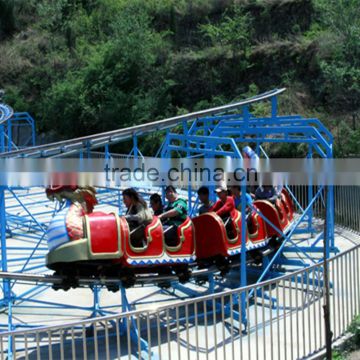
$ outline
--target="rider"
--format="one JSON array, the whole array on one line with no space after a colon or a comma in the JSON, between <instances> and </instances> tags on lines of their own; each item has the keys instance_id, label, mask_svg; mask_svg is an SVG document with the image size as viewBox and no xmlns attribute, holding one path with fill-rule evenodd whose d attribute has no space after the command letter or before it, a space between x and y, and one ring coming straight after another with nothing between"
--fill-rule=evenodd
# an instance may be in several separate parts
<instances>
[{"instance_id":1,"label":"rider","mask_svg":"<svg viewBox=\"0 0 360 360\"><path fill-rule=\"evenodd\" d=\"M254 232L253 224L251 214L251 207L252 201L253 203L252 196L248 193L246 191L245 195L246 199L246 216L247 226L251 234L252 233ZM231 188L235 204L236 209L240 211L240 213L242 208L241 199L241 190L240 186L233 185Z\"/></svg>"},{"instance_id":2,"label":"rider","mask_svg":"<svg viewBox=\"0 0 360 360\"><path fill-rule=\"evenodd\" d=\"M267 200L273 203L275 203L278 198L280 198L280 192L278 189L271 185L264 185L258 187L255 193L255 199L258 200Z\"/></svg>"},{"instance_id":3,"label":"rider","mask_svg":"<svg viewBox=\"0 0 360 360\"><path fill-rule=\"evenodd\" d=\"M152 221L153 217L151 213L147 207L147 205L143 198L140 196L136 190L132 188L128 188L123 191L123 201L127 209L125 216L126 221L127 220L130 229L131 243L136 247L141 247L144 236L144 227Z\"/></svg>"},{"instance_id":4,"label":"rider","mask_svg":"<svg viewBox=\"0 0 360 360\"><path fill-rule=\"evenodd\" d=\"M160 195L156 193L155 193L150 196L150 205L152 209L155 216L158 216L163 213L164 210L163 207L162 199Z\"/></svg>"},{"instance_id":5,"label":"rider","mask_svg":"<svg viewBox=\"0 0 360 360\"><path fill-rule=\"evenodd\" d=\"M229 217L231 212L235 209L235 204L234 200L232 196L228 196L228 191L226 187L227 186L221 186L215 190L216 194L218 195L219 199L209 210L210 211L214 211L219 216L223 218L225 218Z\"/></svg>"},{"instance_id":6,"label":"rider","mask_svg":"<svg viewBox=\"0 0 360 360\"><path fill-rule=\"evenodd\" d=\"M166 208L164 213L160 214L159 217L164 223L164 231L165 235L166 243L171 246L176 245L177 241L177 228L185 221L187 217L187 213L188 209L186 201L183 199L179 198L175 188L171 185L166 187L165 192L166 199L168 200L168 204Z\"/></svg>"},{"instance_id":7,"label":"rider","mask_svg":"<svg viewBox=\"0 0 360 360\"><path fill-rule=\"evenodd\" d=\"M241 211L241 190L240 186L235 185L231 187L231 191L233 195L234 200L236 209L240 211ZM245 195L246 199L246 203L247 211L252 203L252 198L250 194L246 192Z\"/></svg>"},{"instance_id":8,"label":"rider","mask_svg":"<svg viewBox=\"0 0 360 360\"><path fill-rule=\"evenodd\" d=\"M200 215L204 213L209 212L210 208L213 206L213 202L209 199L209 191L208 187L204 186L203 186L199 188L197 192L198 196L199 199L202 204L202 205L199 209L199 213Z\"/></svg>"},{"instance_id":9,"label":"rider","mask_svg":"<svg viewBox=\"0 0 360 360\"><path fill-rule=\"evenodd\" d=\"M218 195L219 199L210 209L210 211L214 211L217 215L221 217L225 225L226 231L229 237L232 238L235 236L233 227L230 219L231 213L235 208L235 204L234 200L232 196L228 196L228 190L226 186L221 186L215 190L216 194Z\"/></svg>"}]
</instances>

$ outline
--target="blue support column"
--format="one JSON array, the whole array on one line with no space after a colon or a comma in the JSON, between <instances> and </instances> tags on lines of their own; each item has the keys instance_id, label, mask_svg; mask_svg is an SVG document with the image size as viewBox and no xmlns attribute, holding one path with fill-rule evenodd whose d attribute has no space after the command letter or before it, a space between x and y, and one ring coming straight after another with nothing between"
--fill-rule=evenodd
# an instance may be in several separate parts
<instances>
[{"instance_id":1,"label":"blue support column","mask_svg":"<svg viewBox=\"0 0 360 360\"><path fill-rule=\"evenodd\" d=\"M160 154L161 159L162 158L166 158L169 157L168 154L167 150L169 143L169 136L170 132L168 128L166 131L166 133L165 140L162 147Z\"/></svg>"},{"instance_id":2,"label":"blue support column","mask_svg":"<svg viewBox=\"0 0 360 360\"><path fill-rule=\"evenodd\" d=\"M135 159L138 159L139 154L138 147L138 139L136 135L134 135L133 138L133 154Z\"/></svg>"},{"instance_id":3,"label":"blue support column","mask_svg":"<svg viewBox=\"0 0 360 360\"><path fill-rule=\"evenodd\" d=\"M141 352L138 356L142 359L148 359L149 345L145 340L141 338L141 330L138 326L133 316L129 316L129 318L124 318L122 325L121 323L120 331L123 333L127 333L128 337L129 335L136 345L140 340L140 346ZM127 297L125 288L121 284L120 288L121 294L121 305L123 313L130 312L132 309ZM150 358L158 359L157 355L152 353Z\"/></svg>"},{"instance_id":4,"label":"blue support column","mask_svg":"<svg viewBox=\"0 0 360 360\"><path fill-rule=\"evenodd\" d=\"M334 231L335 224L334 211L334 192L333 179L331 178L326 190L326 208L327 234L324 234L324 238L326 249L326 258L329 258L330 254L330 248L332 251L336 251L334 240L335 242ZM332 142L330 148L327 154L328 158L333 158ZM332 169L330 169L330 173L334 173Z\"/></svg>"},{"instance_id":5,"label":"blue support column","mask_svg":"<svg viewBox=\"0 0 360 360\"><path fill-rule=\"evenodd\" d=\"M109 145L107 143L105 146L105 158L106 160L110 159Z\"/></svg>"},{"instance_id":6,"label":"blue support column","mask_svg":"<svg viewBox=\"0 0 360 360\"><path fill-rule=\"evenodd\" d=\"M247 232L246 209L246 183L245 177L241 183L241 245L240 262L241 260L240 267L240 286L244 288L247 284L247 277L246 254L246 242ZM247 326L246 309L246 301L248 300L245 296L245 292L242 292L240 302L241 300L241 320L244 325L246 330Z\"/></svg>"},{"instance_id":7,"label":"blue support column","mask_svg":"<svg viewBox=\"0 0 360 360\"><path fill-rule=\"evenodd\" d=\"M7 263L7 255L6 232L6 222L5 193L6 187L0 185L0 225L1 263L1 268L3 272L8 272ZM3 294L3 299L0 300L0 306L6 307L8 312L8 331L13 331L12 312L12 296L10 280L4 279L2 284ZM8 359L10 360L13 358L12 347L12 336L9 336L8 341Z\"/></svg>"},{"instance_id":8,"label":"blue support column","mask_svg":"<svg viewBox=\"0 0 360 360\"><path fill-rule=\"evenodd\" d=\"M4 125L0 125L0 153L6 152L5 151L5 130Z\"/></svg>"},{"instance_id":9,"label":"blue support column","mask_svg":"<svg viewBox=\"0 0 360 360\"><path fill-rule=\"evenodd\" d=\"M313 169L312 166L309 170L310 173L309 178L309 183L307 188L308 190L308 204L310 203L313 197L313 189L312 185L313 183L312 178L313 180L312 173ZM308 231L311 232L312 235L313 231L312 227L313 215L313 207L311 207L308 212L308 216L307 220L308 226ZM308 160L312 158L312 147L313 146L309 145L309 150L307 156Z\"/></svg>"},{"instance_id":10,"label":"blue support column","mask_svg":"<svg viewBox=\"0 0 360 360\"><path fill-rule=\"evenodd\" d=\"M6 187L0 185L0 228L1 260L1 268L3 272L7 272L7 254L6 233L6 220L5 197L5 191ZM3 280L3 301L6 305L10 301L11 295L11 290L9 280Z\"/></svg>"},{"instance_id":11,"label":"blue support column","mask_svg":"<svg viewBox=\"0 0 360 360\"><path fill-rule=\"evenodd\" d=\"M110 168L109 162L110 163L109 161L111 157L109 150L109 146L107 143L105 146L105 155L104 168L106 168L107 164ZM110 180L106 179L106 186L109 187L110 185ZM110 179L111 179L111 175L110 173L107 177Z\"/></svg>"},{"instance_id":12,"label":"blue support column","mask_svg":"<svg viewBox=\"0 0 360 360\"><path fill-rule=\"evenodd\" d=\"M187 136L189 131L188 128L187 122L186 120L182 122L183 128L183 132L185 136ZM186 153L186 157L189 157L190 153L189 148L189 144L187 140L186 139L185 146L187 149Z\"/></svg>"},{"instance_id":13,"label":"blue support column","mask_svg":"<svg viewBox=\"0 0 360 360\"><path fill-rule=\"evenodd\" d=\"M190 155L189 146L189 142L187 141L187 137L189 132L188 125L186 120L185 119L182 123L183 127L183 132L185 136L185 146L187 150L186 151L186 157L188 158ZM193 210L192 194L192 190L191 185L188 185L188 213L191 214Z\"/></svg>"},{"instance_id":14,"label":"blue support column","mask_svg":"<svg viewBox=\"0 0 360 360\"><path fill-rule=\"evenodd\" d=\"M7 124L7 130L8 146L8 151L10 152L12 149L12 123L11 119L12 118L8 119Z\"/></svg>"},{"instance_id":15,"label":"blue support column","mask_svg":"<svg viewBox=\"0 0 360 360\"><path fill-rule=\"evenodd\" d=\"M29 115L29 116L31 120L31 124L32 138L32 146L35 146L36 144L36 133L35 122L33 118Z\"/></svg>"},{"instance_id":16,"label":"blue support column","mask_svg":"<svg viewBox=\"0 0 360 360\"><path fill-rule=\"evenodd\" d=\"M89 141L87 141L86 144L86 150L87 158L89 159L91 155L90 156L91 152L91 145Z\"/></svg>"},{"instance_id":17,"label":"blue support column","mask_svg":"<svg viewBox=\"0 0 360 360\"><path fill-rule=\"evenodd\" d=\"M99 298L100 293L100 289L99 287L95 285L92 289L93 295L93 308L92 312L91 317L96 317L96 316L101 314Z\"/></svg>"},{"instance_id":18,"label":"blue support column","mask_svg":"<svg viewBox=\"0 0 360 360\"><path fill-rule=\"evenodd\" d=\"M277 96L273 96L271 99L271 116L273 119L277 117L277 115L278 101Z\"/></svg>"},{"instance_id":19,"label":"blue support column","mask_svg":"<svg viewBox=\"0 0 360 360\"><path fill-rule=\"evenodd\" d=\"M249 128L248 127L250 116L249 107L247 106L243 106L242 111L243 109L243 116L245 128Z\"/></svg>"},{"instance_id":20,"label":"blue support column","mask_svg":"<svg viewBox=\"0 0 360 360\"><path fill-rule=\"evenodd\" d=\"M338 251L335 246L335 234L334 236L335 230L334 231L335 225L335 218L334 199L334 187L332 184L328 189L329 194L329 198L328 200L330 208L330 217L331 221L329 227L329 239L332 251L333 250Z\"/></svg>"}]
</instances>

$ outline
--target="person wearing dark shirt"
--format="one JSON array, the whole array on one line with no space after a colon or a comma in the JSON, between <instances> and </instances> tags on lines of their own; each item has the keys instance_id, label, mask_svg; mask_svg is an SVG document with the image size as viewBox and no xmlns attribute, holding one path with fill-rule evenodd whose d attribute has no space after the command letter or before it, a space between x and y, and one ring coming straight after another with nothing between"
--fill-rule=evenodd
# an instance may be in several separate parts
<instances>
[{"instance_id":1,"label":"person wearing dark shirt","mask_svg":"<svg viewBox=\"0 0 360 360\"><path fill-rule=\"evenodd\" d=\"M158 216L163 213L164 210L163 207L162 199L160 195L156 193L155 193L150 196L150 205L152 209L155 216Z\"/></svg>"},{"instance_id":2,"label":"person wearing dark shirt","mask_svg":"<svg viewBox=\"0 0 360 360\"><path fill-rule=\"evenodd\" d=\"M136 227L142 224L147 225L152 221L152 215L148 208L146 203L142 197L138 193L134 188L130 188L124 190L122 194L123 196L123 201L127 209L125 216L125 219L128 221L130 228Z\"/></svg>"},{"instance_id":3,"label":"person wearing dark shirt","mask_svg":"<svg viewBox=\"0 0 360 360\"><path fill-rule=\"evenodd\" d=\"M213 202L209 200L209 189L205 186L202 187L201 186L197 192L198 196L198 197L202 205L199 209L199 213L200 215L204 213L209 212L210 208L213 206Z\"/></svg>"},{"instance_id":4,"label":"person wearing dark shirt","mask_svg":"<svg viewBox=\"0 0 360 360\"><path fill-rule=\"evenodd\" d=\"M140 196L136 190L132 188L128 188L123 191L123 201L127 209L125 216L124 216L128 223L130 231L130 236L132 245L136 247L142 247L144 238L144 228L152 221L153 217L150 210L147 207L147 205L143 198Z\"/></svg>"},{"instance_id":5,"label":"person wearing dark shirt","mask_svg":"<svg viewBox=\"0 0 360 360\"><path fill-rule=\"evenodd\" d=\"M267 200L273 203L275 203L278 198L279 198L280 194L280 193L274 186L270 185L264 185L258 187L255 193L255 199L258 200Z\"/></svg>"}]
</instances>

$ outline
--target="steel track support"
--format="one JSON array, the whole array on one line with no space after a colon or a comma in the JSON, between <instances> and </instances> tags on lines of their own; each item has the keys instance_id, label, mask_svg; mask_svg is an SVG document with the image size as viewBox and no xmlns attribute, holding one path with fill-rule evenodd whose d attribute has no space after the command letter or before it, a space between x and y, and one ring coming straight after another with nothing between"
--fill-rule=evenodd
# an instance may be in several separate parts
<instances>
[{"instance_id":1,"label":"steel track support","mask_svg":"<svg viewBox=\"0 0 360 360\"><path fill-rule=\"evenodd\" d=\"M247 276L246 253L246 246L247 232L246 209L246 187L245 176L241 184L241 236L242 242L241 242L240 265L240 286L244 288L247 284ZM245 292L241 292L241 322L244 326L246 332L247 328L248 322L246 314L246 301L247 301Z\"/></svg>"},{"instance_id":2,"label":"steel track support","mask_svg":"<svg viewBox=\"0 0 360 360\"><path fill-rule=\"evenodd\" d=\"M132 341L136 344L140 343L141 354L137 354L140 358L145 360L149 359L148 355L150 351L148 342L141 337L141 328L139 328L136 321L132 315L124 318L120 325L120 334L125 334L130 332L130 336ZM121 308L123 313L127 312L131 312L133 310L129 301L127 297L126 290L121 283L120 287L121 297ZM150 359L157 359L158 357L156 353L151 352Z\"/></svg>"},{"instance_id":3,"label":"steel track support","mask_svg":"<svg viewBox=\"0 0 360 360\"><path fill-rule=\"evenodd\" d=\"M216 283L214 278L214 274L210 273L207 277L208 277L208 288L207 290L202 292L194 289L192 289L185 285L172 281L171 284L172 289L175 291L177 290L190 297L194 297L194 298L199 296L213 294L215 293L215 287Z\"/></svg>"},{"instance_id":4,"label":"steel track support","mask_svg":"<svg viewBox=\"0 0 360 360\"><path fill-rule=\"evenodd\" d=\"M313 168L309 169L308 168L309 174L308 194L307 192L308 200L308 204L310 203L313 197L313 185L312 187L313 181L313 176L312 178ZM307 229L309 233L313 236L314 229L312 228L313 214L313 206L308 210L307 219L308 227ZM309 150L307 156L308 160L312 158L312 147L310 143L309 148ZM311 165L312 167L312 162Z\"/></svg>"},{"instance_id":5,"label":"steel track support","mask_svg":"<svg viewBox=\"0 0 360 360\"><path fill-rule=\"evenodd\" d=\"M0 228L1 260L1 265L2 271L7 272L7 254L6 231L6 224L5 193L6 187L0 185ZM8 316L8 331L14 330L12 318L12 311L13 295L11 289L11 284L9 279L3 279L2 288L3 298L0 303L3 307L7 308ZM12 336L9 336L8 341L8 359L11 360L13 359L13 341Z\"/></svg>"},{"instance_id":6,"label":"steel track support","mask_svg":"<svg viewBox=\"0 0 360 360\"><path fill-rule=\"evenodd\" d=\"M94 285L91 290L92 290L93 294L93 301L92 314L91 312L90 318L91 318L99 316L105 316L106 314L101 310L100 305L100 296L101 287Z\"/></svg>"},{"instance_id":7,"label":"steel track support","mask_svg":"<svg viewBox=\"0 0 360 360\"><path fill-rule=\"evenodd\" d=\"M0 125L0 153L6 152L5 151L5 135L4 131L5 131L4 125Z\"/></svg>"}]
</instances>

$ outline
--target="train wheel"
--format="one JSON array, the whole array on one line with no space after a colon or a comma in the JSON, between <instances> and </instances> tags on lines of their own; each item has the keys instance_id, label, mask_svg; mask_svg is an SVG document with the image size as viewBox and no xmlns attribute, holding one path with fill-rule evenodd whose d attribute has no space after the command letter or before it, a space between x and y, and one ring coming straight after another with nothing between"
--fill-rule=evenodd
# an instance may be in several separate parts
<instances>
[{"instance_id":1,"label":"train wheel","mask_svg":"<svg viewBox=\"0 0 360 360\"><path fill-rule=\"evenodd\" d=\"M216 258L215 263L217 267L220 271L220 275L223 277L230 271L229 260L221 256L220 256Z\"/></svg>"},{"instance_id":2,"label":"train wheel","mask_svg":"<svg viewBox=\"0 0 360 360\"><path fill-rule=\"evenodd\" d=\"M256 265L258 265L262 263L262 259L263 257L261 251L257 250L253 250L250 252L250 256L253 261Z\"/></svg>"},{"instance_id":3,"label":"train wheel","mask_svg":"<svg viewBox=\"0 0 360 360\"><path fill-rule=\"evenodd\" d=\"M120 290L120 286L119 283L110 283L106 285L107 290L115 293L119 291Z\"/></svg>"},{"instance_id":4,"label":"train wheel","mask_svg":"<svg viewBox=\"0 0 360 360\"><path fill-rule=\"evenodd\" d=\"M183 284L189 281L191 276L191 271L188 266L184 266L186 267L181 267L176 269L176 275L178 276L179 282Z\"/></svg>"},{"instance_id":5,"label":"train wheel","mask_svg":"<svg viewBox=\"0 0 360 360\"><path fill-rule=\"evenodd\" d=\"M62 282L58 284L55 284L51 287L55 290L62 290L67 291L71 288L75 288L79 287L79 283L77 273L76 271L68 269L64 270L56 271L54 275L57 276L61 276L62 278Z\"/></svg>"},{"instance_id":6,"label":"train wheel","mask_svg":"<svg viewBox=\"0 0 360 360\"><path fill-rule=\"evenodd\" d=\"M115 266L107 266L109 267L104 267L100 269L99 268L98 277L101 279L120 279L121 277L121 269ZM114 282L110 282L106 283L106 287L109 291L114 292L115 292L119 291L120 287L120 280L118 281L115 280Z\"/></svg>"},{"instance_id":7,"label":"train wheel","mask_svg":"<svg viewBox=\"0 0 360 360\"><path fill-rule=\"evenodd\" d=\"M196 277L196 279L195 283L200 286L201 286L209 282L209 277L207 275L204 275Z\"/></svg>"},{"instance_id":8,"label":"train wheel","mask_svg":"<svg viewBox=\"0 0 360 360\"><path fill-rule=\"evenodd\" d=\"M128 269L123 269L121 272L120 278L122 285L124 288L128 288L133 287L136 281L136 279L135 275L132 270Z\"/></svg>"},{"instance_id":9,"label":"train wheel","mask_svg":"<svg viewBox=\"0 0 360 360\"><path fill-rule=\"evenodd\" d=\"M173 273L172 269L167 267L162 267L164 268L159 268L158 273L160 277L163 276L169 276L173 275ZM171 287L171 281L169 280L164 279L164 280L159 281L157 285L161 288L163 289L167 289Z\"/></svg>"},{"instance_id":10,"label":"train wheel","mask_svg":"<svg viewBox=\"0 0 360 360\"><path fill-rule=\"evenodd\" d=\"M278 238L275 236L273 236L270 240L269 244L271 248L273 248L275 251L278 250L282 243L283 242L283 238Z\"/></svg>"}]
</instances>

